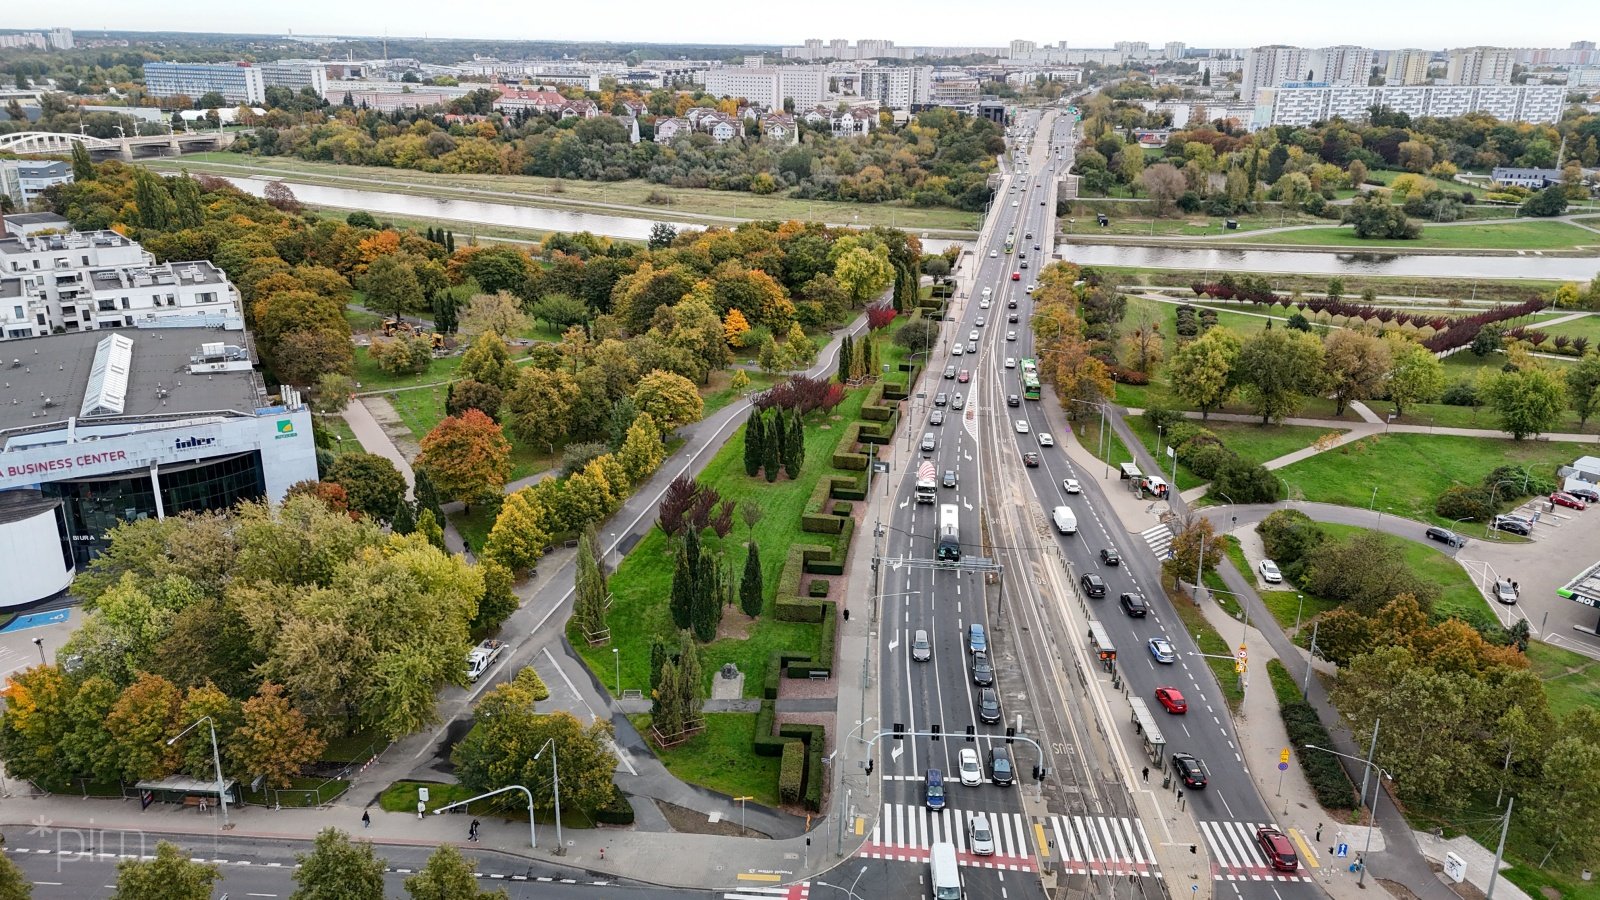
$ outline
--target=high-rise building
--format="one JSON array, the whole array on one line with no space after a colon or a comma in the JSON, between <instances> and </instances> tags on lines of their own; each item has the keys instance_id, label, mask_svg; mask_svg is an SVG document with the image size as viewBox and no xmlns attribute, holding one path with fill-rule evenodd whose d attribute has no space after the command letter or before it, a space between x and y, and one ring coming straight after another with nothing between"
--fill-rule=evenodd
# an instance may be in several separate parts
<instances>
[{"instance_id":1,"label":"high-rise building","mask_svg":"<svg viewBox=\"0 0 1600 900\"><path fill-rule=\"evenodd\" d=\"M1418 49L1404 49L1391 52L1386 73L1386 84L1394 86L1406 86L1421 85L1427 81L1429 68L1432 56L1431 52Z\"/></svg>"},{"instance_id":2,"label":"high-rise building","mask_svg":"<svg viewBox=\"0 0 1600 900\"><path fill-rule=\"evenodd\" d=\"M284 87L296 93L305 88L311 88L320 98L328 92L328 80L325 68L320 64L290 63L280 62L260 65L264 87Z\"/></svg>"},{"instance_id":3,"label":"high-rise building","mask_svg":"<svg viewBox=\"0 0 1600 900\"><path fill-rule=\"evenodd\" d=\"M42 50L47 48L45 36L39 32L27 32L23 33L0 34L0 49L29 47Z\"/></svg>"},{"instance_id":4,"label":"high-rise building","mask_svg":"<svg viewBox=\"0 0 1600 900\"><path fill-rule=\"evenodd\" d=\"M1187 48L1185 42L1174 41L1169 41L1164 44L1163 51L1163 58L1168 61L1179 61L1183 59L1186 53Z\"/></svg>"},{"instance_id":5,"label":"high-rise building","mask_svg":"<svg viewBox=\"0 0 1600 900\"><path fill-rule=\"evenodd\" d=\"M1257 47L1246 51L1241 71L1242 77L1240 94L1241 100L1250 101L1259 89L1287 83L1306 82L1365 85L1369 79L1374 53L1368 48L1343 45L1317 49L1277 46Z\"/></svg>"},{"instance_id":6,"label":"high-rise building","mask_svg":"<svg viewBox=\"0 0 1600 900\"><path fill-rule=\"evenodd\" d=\"M876 101L880 106L895 109L906 109L930 104L932 66L869 66L862 70L862 96Z\"/></svg>"},{"instance_id":7,"label":"high-rise building","mask_svg":"<svg viewBox=\"0 0 1600 900\"><path fill-rule=\"evenodd\" d=\"M1510 84L1516 57L1515 51L1503 48L1481 47L1459 48L1450 50L1446 81L1453 85L1501 85Z\"/></svg>"},{"instance_id":8,"label":"high-rise building","mask_svg":"<svg viewBox=\"0 0 1600 900\"><path fill-rule=\"evenodd\" d=\"M1309 80L1334 84L1366 85L1369 81L1375 52L1368 48L1345 45L1340 45L1312 50L1308 55L1307 63L1308 73L1313 75Z\"/></svg>"},{"instance_id":9,"label":"high-rise building","mask_svg":"<svg viewBox=\"0 0 1600 900\"><path fill-rule=\"evenodd\" d=\"M64 27L57 27L50 30L48 34L48 41L51 48L58 50L69 50L74 49L75 44L72 30Z\"/></svg>"},{"instance_id":10,"label":"high-rise building","mask_svg":"<svg viewBox=\"0 0 1600 900\"><path fill-rule=\"evenodd\" d=\"M1149 43L1144 41L1118 41L1113 44L1113 49L1126 57L1141 58L1150 56Z\"/></svg>"},{"instance_id":11,"label":"high-rise building","mask_svg":"<svg viewBox=\"0 0 1600 900\"><path fill-rule=\"evenodd\" d=\"M739 97L770 110L783 110L785 99L793 99L794 109L807 109L824 102L827 96L828 69L820 66L783 66L758 68L726 67L709 69L704 74L706 92L718 97Z\"/></svg>"},{"instance_id":12,"label":"high-rise building","mask_svg":"<svg viewBox=\"0 0 1600 900\"><path fill-rule=\"evenodd\" d=\"M1011 58L1024 58L1036 50L1036 42L1027 40L1011 40L1009 46L1010 54Z\"/></svg>"},{"instance_id":13,"label":"high-rise building","mask_svg":"<svg viewBox=\"0 0 1600 900\"><path fill-rule=\"evenodd\" d=\"M1449 118L1476 112L1486 113L1506 122L1554 123L1560 118L1567 88L1560 85L1508 85L1464 86L1446 85L1396 86L1306 86L1293 84L1261 89L1256 95L1254 128L1276 125L1303 126L1337 117L1353 121L1363 121L1372 107L1383 107L1415 117Z\"/></svg>"},{"instance_id":14,"label":"high-rise building","mask_svg":"<svg viewBox=\"0 0 1600 900\"><path fill-rule=\"evenodd\" d=\"M220 93L227 102L237 104L265 102L265 85L261 69L244 63L234 64L207 64L154 62L143 65L147 95L164 99L183 94L195 100L210 92Z\"/></svg>"}]
</instances>

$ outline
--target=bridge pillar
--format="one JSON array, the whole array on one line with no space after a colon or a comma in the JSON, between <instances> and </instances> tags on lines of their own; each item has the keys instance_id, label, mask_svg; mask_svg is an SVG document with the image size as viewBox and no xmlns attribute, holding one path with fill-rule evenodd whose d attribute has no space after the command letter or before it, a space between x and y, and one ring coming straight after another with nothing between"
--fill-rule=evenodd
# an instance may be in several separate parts
<instances>
[{"instance_id":1,"label":"bridge pillar","mask_svg":"<svg viewBox=\"0 0 1600 900\"><path fill-rule=\"evenodd\" d=\"M177 135L170 135L166 145L171 156L180 156L182 153L182 145Z\"/></svg>"},{"instance_id":2,"label":"bridge pillar","mask_svg":"<svg viewBox=\"0 0 1600 900\"><path fill-rule=\"evenodd\" d=\"M131 162L134 157L131 143L128 139L123 138L119 140L119 156L124 161Z\"/></svg>"}]
</instances>

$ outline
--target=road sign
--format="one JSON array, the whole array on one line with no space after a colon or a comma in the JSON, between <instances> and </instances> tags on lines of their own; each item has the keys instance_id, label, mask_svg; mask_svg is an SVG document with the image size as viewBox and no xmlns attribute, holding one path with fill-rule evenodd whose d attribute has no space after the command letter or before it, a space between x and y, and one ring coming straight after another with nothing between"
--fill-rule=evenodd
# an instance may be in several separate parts
<instances>
[{"instance_id":1,"label":"road sign","mask_svg":"<svg viewBox=\"0 0 1600 900\"><path fill-rule=\"evenodd\" d=\"M1286 771L1290 765L1286 762L1280 762L1278 765L1280 772Z\"/></svg>"},{"instance_id":2,"label":"road sign","mask_svg":"<svg viewBox=\"0 0 1600 900\"><path fill-rule=\"evenodd\" d=\"M1340 843L1336 846L1335 853L1336 857L1343 858L1349 856L1349 845L1346 843Z\"/></svg>"},{"instance_id":3,"label":"road sign","mask_svg":"<svg viewBox=\"0 0 1600 900\"><path fill-rule=\"evenodd\" d=\"M1240 661L1246 661L1248 658L1248 651L1245 645L1241 644L1237 649L1236 656Z\"/></svg>"},{"instance_id":4,"label":"road sign","mask_svg":"<svg viewBox=\"0 0 1600 900\"><path fill-rule=\"evenodd\" d=\"M1280 753L1280 765L1286 765L1290 759L1290 748L1283 748Z\"/></svg>"}]
</instances>

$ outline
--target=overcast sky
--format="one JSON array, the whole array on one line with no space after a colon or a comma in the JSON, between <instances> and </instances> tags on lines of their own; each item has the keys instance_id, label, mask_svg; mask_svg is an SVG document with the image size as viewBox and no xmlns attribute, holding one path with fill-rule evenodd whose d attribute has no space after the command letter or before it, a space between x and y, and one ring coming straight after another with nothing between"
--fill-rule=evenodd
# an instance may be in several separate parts
<instances>
[{"instance_id":1,"label":"overcast sky","mask_svg":"<svg viewBox=\"0 0 1600 900\"><path fill-rule=\"evenodd\" d=\"M209 0L61 0L48 5L50 21L36 21L41 7L18 0L0 15L0 28L33 28L62 25L87 33L95 29L363 35L570 40L613 40L622 42L799 44L804 38L885 38L903 45L1003 45L1015 37L1049 45L1064 40L1072 47L1108 47L1116 40L1181 41L1193 47L1242 47L1270 43L1311 46L1346 43L1389 49L1403 47L1441 48L1466 45L1565 47L1573 40L1600 39L1600 24L1590 0L1549 0L1521 10L1500 0L1353 0L1315 4L1267 0L1232 0L1222 3L1187 0L1143 0L1134 16L1120 14L1126 7L1059 0L1014 0L999 5L956 0L789 0L776 9L748 0L696 0L674 3L617 0L595 5L481 0L459 3L424 0L280 0L238 3ZM1552 27L1575 22L1578 28Z\"/></svg>"}]
</instances>

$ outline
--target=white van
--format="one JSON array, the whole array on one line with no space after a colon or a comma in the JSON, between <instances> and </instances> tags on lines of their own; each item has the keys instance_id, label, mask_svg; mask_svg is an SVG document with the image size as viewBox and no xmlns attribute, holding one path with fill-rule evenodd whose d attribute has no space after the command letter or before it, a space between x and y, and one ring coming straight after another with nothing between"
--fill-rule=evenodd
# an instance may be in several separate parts
<instances>
[{"instance_id":1,"label":"white van","mask_svg":"<svg viewBox=\"0 0 1600 900\"><path fill-rule=\"evenodd\" d=\"M1076 534L1078 527L1075 515L1069 507L1063 505L1055 507L1052 513L1052 519L1059 532L1063 534Z\"/></svg>"},{"instance_id":2,"label":"white van","mask_svg":"<svg viewBox=\"0 0 1600 900\"><path fill-rule=\"evenodd\" d=\"M948 841L932 844L929 857L930 876L933 900L960 900L963 896L958 862L954 845Z\"/></svg>"}]
</instances>

